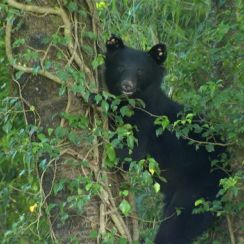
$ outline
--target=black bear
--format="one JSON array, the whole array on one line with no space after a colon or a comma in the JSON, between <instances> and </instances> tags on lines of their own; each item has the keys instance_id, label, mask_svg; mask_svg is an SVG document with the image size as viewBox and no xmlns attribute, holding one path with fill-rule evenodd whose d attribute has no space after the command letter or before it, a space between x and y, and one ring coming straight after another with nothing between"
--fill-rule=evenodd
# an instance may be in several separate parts
<instances>
[{"instance_id":1,"label":"black bear","mask_svg":"<svg viewBox=\"0 0 244 244\"><path fill-rule=\"evenodd\" d=\"M206 212L199 214L192 214L194 204L197 199L214 200L219 189L219 180L225 176L223 170L211 170L211 160L216 159L218 154L216 151L211 153L207 152L205 148L201 147L196 151L195 146L189 144L188 140L177 137L172 131L166 130L159 136L156 135L156 128L154 122L155 116L166 115L171 122L177 121L179 112L183 111L184 107L168 98L161 89L161 85L164 74L164 69L162 65L166 59L167 54L166 49L166 45L161 43L154 46L147 52L133 49L125 46L121 38L112 35L106 44L107 50L105 60L105 82L110 92L115 95L123 95L143 100L145 106L144 110L135 108L134 113L131 117L125 118L125 123L129 123L133 126L138 127L135 131L135 135L138 140L138 144L134 148L131 156L133 160L139 160L144 158L148 155L152 156L159 164L160 169L167 181L161 185L164 195L164 220L161 224L155 239L155 243L160 244L183 244L190 243L204 231L211 224L213 217L211 213ZM127 156L124 150L118 150L118 157L122 159ZM176 209L181 209L181 213L177 216ZM199 139L199 135L194 135Z\"/></svg>"}]
</instances>

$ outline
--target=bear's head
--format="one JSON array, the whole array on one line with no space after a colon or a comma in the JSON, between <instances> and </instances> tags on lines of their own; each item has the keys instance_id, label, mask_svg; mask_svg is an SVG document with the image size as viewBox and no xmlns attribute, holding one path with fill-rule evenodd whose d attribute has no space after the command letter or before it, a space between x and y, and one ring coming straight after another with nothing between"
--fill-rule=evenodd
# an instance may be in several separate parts
<instances>
[{"instance_id":1,"label":"bear's head","mask_svg":"<svg viewBox=\"0 0 244 244\"><path fill-rule=\"evenodd\" d=\"M146 92L148 88L153 87L159 90L163 78L164 68L160 65L163 64L167 57L166 46L165 44L160 43L154 46L147 52L145 52L131 48L125 46L121 38L114 35L112 35L106 44L107 49L105 61L105 81L108 88L111 93L115 95L124 95L131 96L140 97L140 95Z\"/></svg>"}]
</instances>

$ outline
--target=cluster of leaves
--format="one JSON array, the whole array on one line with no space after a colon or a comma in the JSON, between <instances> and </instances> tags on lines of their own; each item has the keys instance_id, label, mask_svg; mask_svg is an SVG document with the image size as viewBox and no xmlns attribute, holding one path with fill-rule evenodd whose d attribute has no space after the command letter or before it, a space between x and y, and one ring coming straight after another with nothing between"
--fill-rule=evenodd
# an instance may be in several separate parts
<instances>
[{"instance_id":1,"label":"cluster of leaves","mask_svg":"<svg viewBox=\"0 0 244 244\"><path fill-rule=\"evenodd\" d=\"M42 218L38 217L42 199L41 195L39 182L36 176L35 168L36 156L35 152L37 148L42 146L41 144L37 145L32 144L30 138L36 130L35 126L26 127L24 122L23 111L23 107L20 99L14 93L10 93L11 89L10 82L11 77L9 73L8 66L6 66L7 60L5 56L5 45L3 37L4 33L3 24L3 20L0 20L0 78L0 180L0 243L26 242L33 238L33 236L37 236L37 240L39 235L47 236L49 232L48 223ZM38 231L36 225L38 221Z\"/></svg>"},{"instance_id":2,"label":"cluster of leaves","mask_svg":"<svg viewBox=\"0 0 244 244\"><path fill-rule=\"evenodd\" d=\"M241 49L244 41L243 26L244 7L242 1L236 0L234 5L226 7L227 1L220 1L219 5L213 5L212 1L145 0L137 1L95 1L102 28L102 43L112 32L122 36L127 44L136 48L146 49L159 41L163 41L170 45L166 64L168 72L162 87L175 100L188 105L185 116L172 125L165 116L157 118L155 123L158 127L157 134L163 133L164 129L174 129L179 137L190 135L191 131L205 134L206 140L213 135L219 134L225 142L240 148L244 146L242 139L244 128L244 114L243 77L244 63ZM139 101L128 99L129 106L118 107L122 100L105 92L94 97L95 104L100 106L104 115L113 117L116 130L106 130L103 120L98 118L92 129L86 116L64 113L60 116L68 122L68 127L49 128L45 134L40 128L25 125L21 100L10 93L10 79L4 51L3 27L0 31L0 99L0 177L0 243L25 242L35 239L36 243L51 239L48 223L41 210L44 204L42 188L37 176L36 162L40 161L39 168L39 176L49 167L48 159L41 157L45 155L54 160L58 160L60 153L59 146L65 140L74 145L79 145L85 142L91 145L97 137L105 146L103 167L112 168L120 166L115 149L122 150L129 145L129 156L137 143L131 125L122 123L122 118L133 114L133 107L144 105ZM142 220L143 230L142 237L148 244L154 238L151 229L160 215L162 200L159 184L155 180L159 175L158 165L152 157L135 163L128 157L129 168L129 184L122 184L120 193L122 200L118 207L125 216L130 215L132 208L127 200L129 192L136 194L136 202L139 216ZM65 188L70 196L60 205L51 205L46 208L47 216L53 208L57 208L63 225L70 217L66 210L67 206L81 214L84 206L101 188L100 184L92 180L92 175L85 177L78 177L72 180L60 179L54 183L52 190L56 197ZM221 181L223 189L219 194L224 200L211 203L200 198L196 203L196 212L209 210L221 215L228 213L238 215L244 206L236 200L242 187L243 171L237 169L244 163L238 160L239 165L231 177ZM70 79L75 81L71 91L80 95L87 101L91 95L86 83L84 74L69 67L63 68L57 63L47 59L43 65L46 70L55 70L59 78L64 81ZM38 52L28 49L26 53L20 57L22 61L36 63L40 58ZM67 45L67 40L61 35L55 34L43 42L48 45L51 41L56 45ZM75 1L62 1L70 11L85 16L85 12L79 10ZM117 232L113 230L104 236L104 243L115 243ZM92 68L96 68L103 62L100 54L92 63ZM194 115L201 112L202 126L193 122ZM14 48L22 47L26 43L22 38L13 43ZM205 145L209 151L214 150L214 146L211 142ZM64 94L67 88L65 83L60 89L60 95ZM94 33L83 33L89 38L94 39ZM88 167L89 161L81 161L82 167ZM91 47L85 45L84 49L89 55ZM63 52L58 52L58 59L64 59ZM15 79L20 79L23 72L17 72ZM80 129L86 132L82 135L76 132ZM41 66L36 66L34 72L38 72ZM35 142L31 141L32 136L36 138ZM127 243L122 238L120 243ZM77 162L69 162L75 166ZM29 108L33 113L35 108ZM0 20L0 27L4 21ZM194 142L196 147L201 146Z\"/></svg>"},{"instance_id":3,"label":"cluster of leaves","mask_svg":"<svg viewBox=\"0 0 244 244\"><path fill-rule=\"evenodd\" d=\"M151 1L141 1L98 1L98 10L106 38L112 33L122 36L128 46L145 49L160 41L166 43L168 47L168 58L166 62L167 72L162 88L173 98L186 106L185 115L172 125L165 116L157 118L155 122L158 127L157 134L163 133L165 129L174 130L179 137L190 137L192 131L196 133L201 133L206 140L203 144L209 152L215 150L214 140L215 136L220 137L224 144L228 145L231 157L230 163L234 174L221 182L224 190L218 194L223 197L221 201L208 203L202 199L196 202L196 211L215 211L217 215L228 214L238 215L243 209L243 205L238 199L243 183L243 159L235 159L235 153L243 148L244 116L244 100L243 91L244 83L243 76L244 65L242 52L244 37L243 20L244 6L243 2L238 0L231 3L227 1L180 1L176 0L170 1L161 0ZM192 120L196 114L200 114L200 125ZM194 143L197 149L203 143L189 139L189 143ZM220 160L226 162L226 155ZM215 166L219 162L212 162ZM152 208L151 204L145 206Z\"/></svg>"},{"instance_id":4,"label":"cluster of leaves","mask_svg":"<svg viewBox=\"0 0 244 244\"><path fill-rule=\"evenodd\" d=\"M37 219L37 215L33 216L33 212L38 212L38 205L35 204L40 202L39 183L33 174L35 169L35 160L33 154L33 149L30 143L30 132L32 128L24 129L23 109L19 98L12 96L15 94L10 94L11 89L10 82L11 77L8 70L7 61L5 54L4 29L4 19L1 17L0 24L0 180L0 243L8 243L26 241L31 240L33 233L37 234L36 230L33 226ZM42 220L40 220L39 224L41 232L45 235L48 225Z\"/></svg>"}]
</instances>

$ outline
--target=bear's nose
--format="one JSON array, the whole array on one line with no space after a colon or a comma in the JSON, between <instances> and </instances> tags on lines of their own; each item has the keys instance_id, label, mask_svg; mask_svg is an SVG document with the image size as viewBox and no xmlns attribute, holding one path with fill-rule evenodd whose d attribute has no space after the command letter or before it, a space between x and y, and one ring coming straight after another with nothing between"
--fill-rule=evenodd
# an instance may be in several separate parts
<instances>
[{"instance_id":1,"label":"bear's nose","mask_svg":"<svg viewBox=\"0 0 244 244\"><path fill-rule=\"evenodd\" d=\"M133 92L134 90L134 85L132 81L130 80L123 80L121 83L121 87L123 92Z\"/></svg>"}]
</instances>

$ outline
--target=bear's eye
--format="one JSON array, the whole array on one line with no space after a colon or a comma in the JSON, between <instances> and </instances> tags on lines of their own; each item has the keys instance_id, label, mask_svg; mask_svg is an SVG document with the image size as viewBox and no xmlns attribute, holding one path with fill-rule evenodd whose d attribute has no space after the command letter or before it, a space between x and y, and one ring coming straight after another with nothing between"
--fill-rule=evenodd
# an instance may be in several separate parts
<instances>
[{"instance_id":1,"label":"bear's eye","mask_svg":"<svg viewBox=\"0 0 244 244\"><path fill-rule=\"evenodd\" d=\"M125 68L123 65L119 65L117 68L118 73L119 72L123 72Z\"/></svg>"},{"instance_id":2,"label":"bear's eye","mask_svg":"<svg viewBox=\"0 0 244 244\"><path fill-rule=\"evenodd\" d=\"M143 73L143 70L141 69L137 69L137 73L140 77Z\"/></svg>"}]
</instances>

